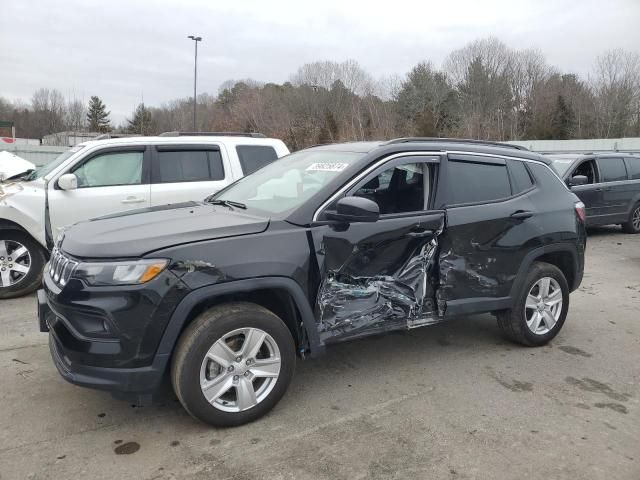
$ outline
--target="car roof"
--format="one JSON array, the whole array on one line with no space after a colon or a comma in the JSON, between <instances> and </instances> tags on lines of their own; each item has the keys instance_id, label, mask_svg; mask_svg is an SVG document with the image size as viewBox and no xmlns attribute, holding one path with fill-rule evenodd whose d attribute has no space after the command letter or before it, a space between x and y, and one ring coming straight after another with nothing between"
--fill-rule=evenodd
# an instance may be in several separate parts
<instances>
[{"instance_id":1,"label":"car roof","mask_svg":"<svg viewBox=\"0 0 640 480\"><path fill-rule=\"evenodd\" d=\"M590 153L550 153L544 154L544 156L552 159L563 160L574 160L592 158L611 158L632 157L636 157L640 156L636 153L628 152L594 152Z\"/></svg>"},{"instance_id":2,"label":"car roof","mask_svg":"<svg viewBox=\"0 0 640 480\"><path fill-rule=\"evenodd\" d=\"M82 146L115 145L158 144L183 144L187 143L200 144L204 144L210 142L217 142L234 145L240 144L245 145L263 145L283 142L281 140L273 138L260 138L240 136L199 136L148 136L124 137L96 140L85 141L78 145Z\"/></svg>"},{"instance_id":3,"label":"car roof","mask_svg":"<svg viewBox=\"0 0 640 480\"><path fill-rule=\"evenodd\" d=\"M524 148L502 143L460 139L403 138L389 141L374 141L352 142L318 145L308 148L320 150L355 152L375 155L377 153L384 154L393 151L450 151L469 153L480 153L521 158L538 161L550 165L552 161L539 153L531 152Z\"/></svg>"}]
</instances>

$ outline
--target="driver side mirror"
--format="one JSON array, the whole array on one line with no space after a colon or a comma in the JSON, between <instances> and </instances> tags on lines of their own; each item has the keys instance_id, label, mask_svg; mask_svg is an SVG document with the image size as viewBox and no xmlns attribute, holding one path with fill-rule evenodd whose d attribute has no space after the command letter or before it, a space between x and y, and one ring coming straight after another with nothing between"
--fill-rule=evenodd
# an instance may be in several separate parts
<instances>
[{"instance_id":1,"label":"driver side mirror","mask_svg":"<svg viewBox=\"0 0 640 480\"><path fill-rule=\"evenodd\" d=\"M61 176L58 180L58 186L63 190L73 190L77 189L78 185L78 181L76 175L72 173L68 173Z\"/></svg>"},{"instance_id":2,"label":"driver side mirror","mask_svg":"<svg viewBox=\"0 0 640 480\"><path fill-rule=\"evenodd\" d=\"M337 203L335 212L326 212L326 217L330 219L345 223L360 222L376 222L379 218L380 213L378 203L365 198L351 196L340 199Z\"/></svg>"},{"instance_id":3,"label":"driver side mirror","mask_svg":"<svg viewBox=\"0 0 640 480\"><path fill-rule=\"evenodd\" d=\"M576 175L567 180L568 186L577 186L584 185L588 183L588 177L584 175Z\"/></svg>"}]
</instances>

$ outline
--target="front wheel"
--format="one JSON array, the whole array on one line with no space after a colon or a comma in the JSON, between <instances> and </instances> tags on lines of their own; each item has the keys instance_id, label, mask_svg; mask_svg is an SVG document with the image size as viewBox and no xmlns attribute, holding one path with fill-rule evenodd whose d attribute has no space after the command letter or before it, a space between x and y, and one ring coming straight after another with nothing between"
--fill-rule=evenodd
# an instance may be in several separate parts
<instances>
[{"instance_id":1,"label":"front wheel","mask_svg":"<svg viewBox=\"0 0 640 480\"><path fill-rule=\"evenodd\" d=\"M19 297L35 291L41 283L43 270L46 259L44 250L34 239L24 232L17 230L0 230L0 299Z\"/></svg>"},{"instance_id":2,"label":"front wheel","mask_svg":"<svg viewBox=\"0 0 640 480\"><path fill-rule=\"evenodd\" d=\"M186 411L197 419L218 427L236 426L252 421L266 414L283 396L293 376L295 365L295 345L290 331L281 319L270 311L258 305L247 303L233 303L218 306L204 312L189 325L180 338L172 363L171 378L175 393Z\"/></svg>"},{"instance_id":3,"label":"front wheel","mask_svg":"<svg viewBox=\"0 0 640 480\"><path fill-rule=\"evenodd\" d=\"M505 336L515 342L528 346L541 346L546 344L558 334L565 321L569 304L569 287L562 271L554 265L542 262L534 262L525 280L524 288L512 309L500 312L497 316L499 326Z\"/></svg>"}]
</instances>

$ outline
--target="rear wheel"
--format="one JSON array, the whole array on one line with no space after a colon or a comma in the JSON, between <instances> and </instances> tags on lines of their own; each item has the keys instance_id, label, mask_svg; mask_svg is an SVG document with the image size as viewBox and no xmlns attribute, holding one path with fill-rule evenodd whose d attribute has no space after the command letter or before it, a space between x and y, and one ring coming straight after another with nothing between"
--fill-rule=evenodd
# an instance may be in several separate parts
<instances>
[{"instance_id":1,"label":"rear wheel","mask_svg":"<svg viewBox=\"0 0 640 480\"><path fill-rule=\"evenodd\" d=\"M634 234L640 233L640 203L637 203L632 209L629 215L629 219L626 223L622 225L624 232Z\"/></svg>"},{"instance_id":2,"label":"rear wheel","mask_svg":"<svg viewBox=\"0 0 640 480\"><path fill-rule=\"evenodd\" d=\"M497 313L498 325L508 339L527 346L540 346L547 343L556 336L562 327L566 318L569 304L569 290L567 282L561 270L553 265L541 262L534 262L526 278L524 288L512 309Z\"/></svg>"},{"instance_id":3,"label":"rear wheel","mask_svg":"<svg viewBox=\"0 0 640 480\"><path fill-rule=\"evenodd\" d=\"M295 346L290 331L281 319L267 309L251 303L233 303L215 307L203 313L189 325L180 338L172 364L171 377L175 393L185 409L194 417L206 423L220 427L240 425L254 420L266 414L283 396L292 378L295 366Z\"/></svg>"},{"instance_id":4,"label":"rear wheel","mask_svg":"<svg viewBox=\"0 0 640 480\"><path fill-rule=\"evenodd\" d=\"M35 291L41 285L43 269L46 259L44 250L34 239L24 232L17 230L0 230L0 299L19 297Z\"/></svg>"}]
</instances>

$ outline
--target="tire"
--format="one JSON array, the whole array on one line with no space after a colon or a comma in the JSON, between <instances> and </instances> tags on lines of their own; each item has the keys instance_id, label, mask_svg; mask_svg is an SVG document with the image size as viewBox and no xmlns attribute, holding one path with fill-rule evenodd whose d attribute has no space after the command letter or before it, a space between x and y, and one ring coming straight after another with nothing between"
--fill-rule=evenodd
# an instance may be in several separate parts
<instances>
[{"instance_id":1,"label":"tire","mask_svg":"<svg viewBox=\"0 0 640 480\"><path fill-rule=\"evenodd\" d=\"M516 301L514 308L499 312L497 316L498 324L504 335L512 341L527 346L541 346L546 344L556 336L561 329L565 321L569 305L569 287L562 271L554 265L542 262L534 262L531 267L526 277L522 291ZM544 284L543 279L549 279L549 292L558 291L556 295L550 296L548 302L530 302L528 308L526 305L529 294L533 293L532 298L540 294ZM547 306L561 297L562 305ZM552 317L546 316L547 307L549 308L548 312ZM538 305L543 311L537 309ZM532 328L536 329L535 334ZM537 313L538 317L533 317ZM552 324L551 328L547 327Z\"/></svg>"},{"instance_id":2,"label":"tire","mask_svg":"<svg viewBox=\"0 0 640 480\"><path fill-rule=\"evenodd\" d=\"M280 318L270 311L256 304L237 302L214 307L200 314L185 330L178 341L171 367L171 381L177 397L187 412L196 419L217 427L229 427L244 424L260 418L273 408L285 393L294 374L296 358L294 341L288 328ZM260 349L256 355L245 351L249 343ZM247 343L247 338L260 338L265 333L264 341ZM206 398L202 385L210 385L207 390L211 402ZM280 360L279 371L276 372L278 356ZM216 361L206 355L211 351ZM278 376L265 377L266 373ZM249 386L254 396L249 393Z\"/></svg>"},{"instance_id":3,"label":"tire","mask_svg":"<svg viewBox=\"0 0 640 480\"><path fill-rule=\"evenodd\" d=\"M19 297L33 292L41 285L43 270L46 260L46 254L40 244L29 235L19 230L1 229L0 234L0 299L5 299ZM27 267L27 272L23 271Z\"/></svg>"},{"instance_id":4,"label":"tire","mask_svg":"<svg viewBox=\"0 0 640 480\"><path fill-rule=\"evenodd\" d=\"M625 233L636 234L640 233L640 202L632 207L627 223L622 224L622 228Z\"/></svg>"}]
</instances>

